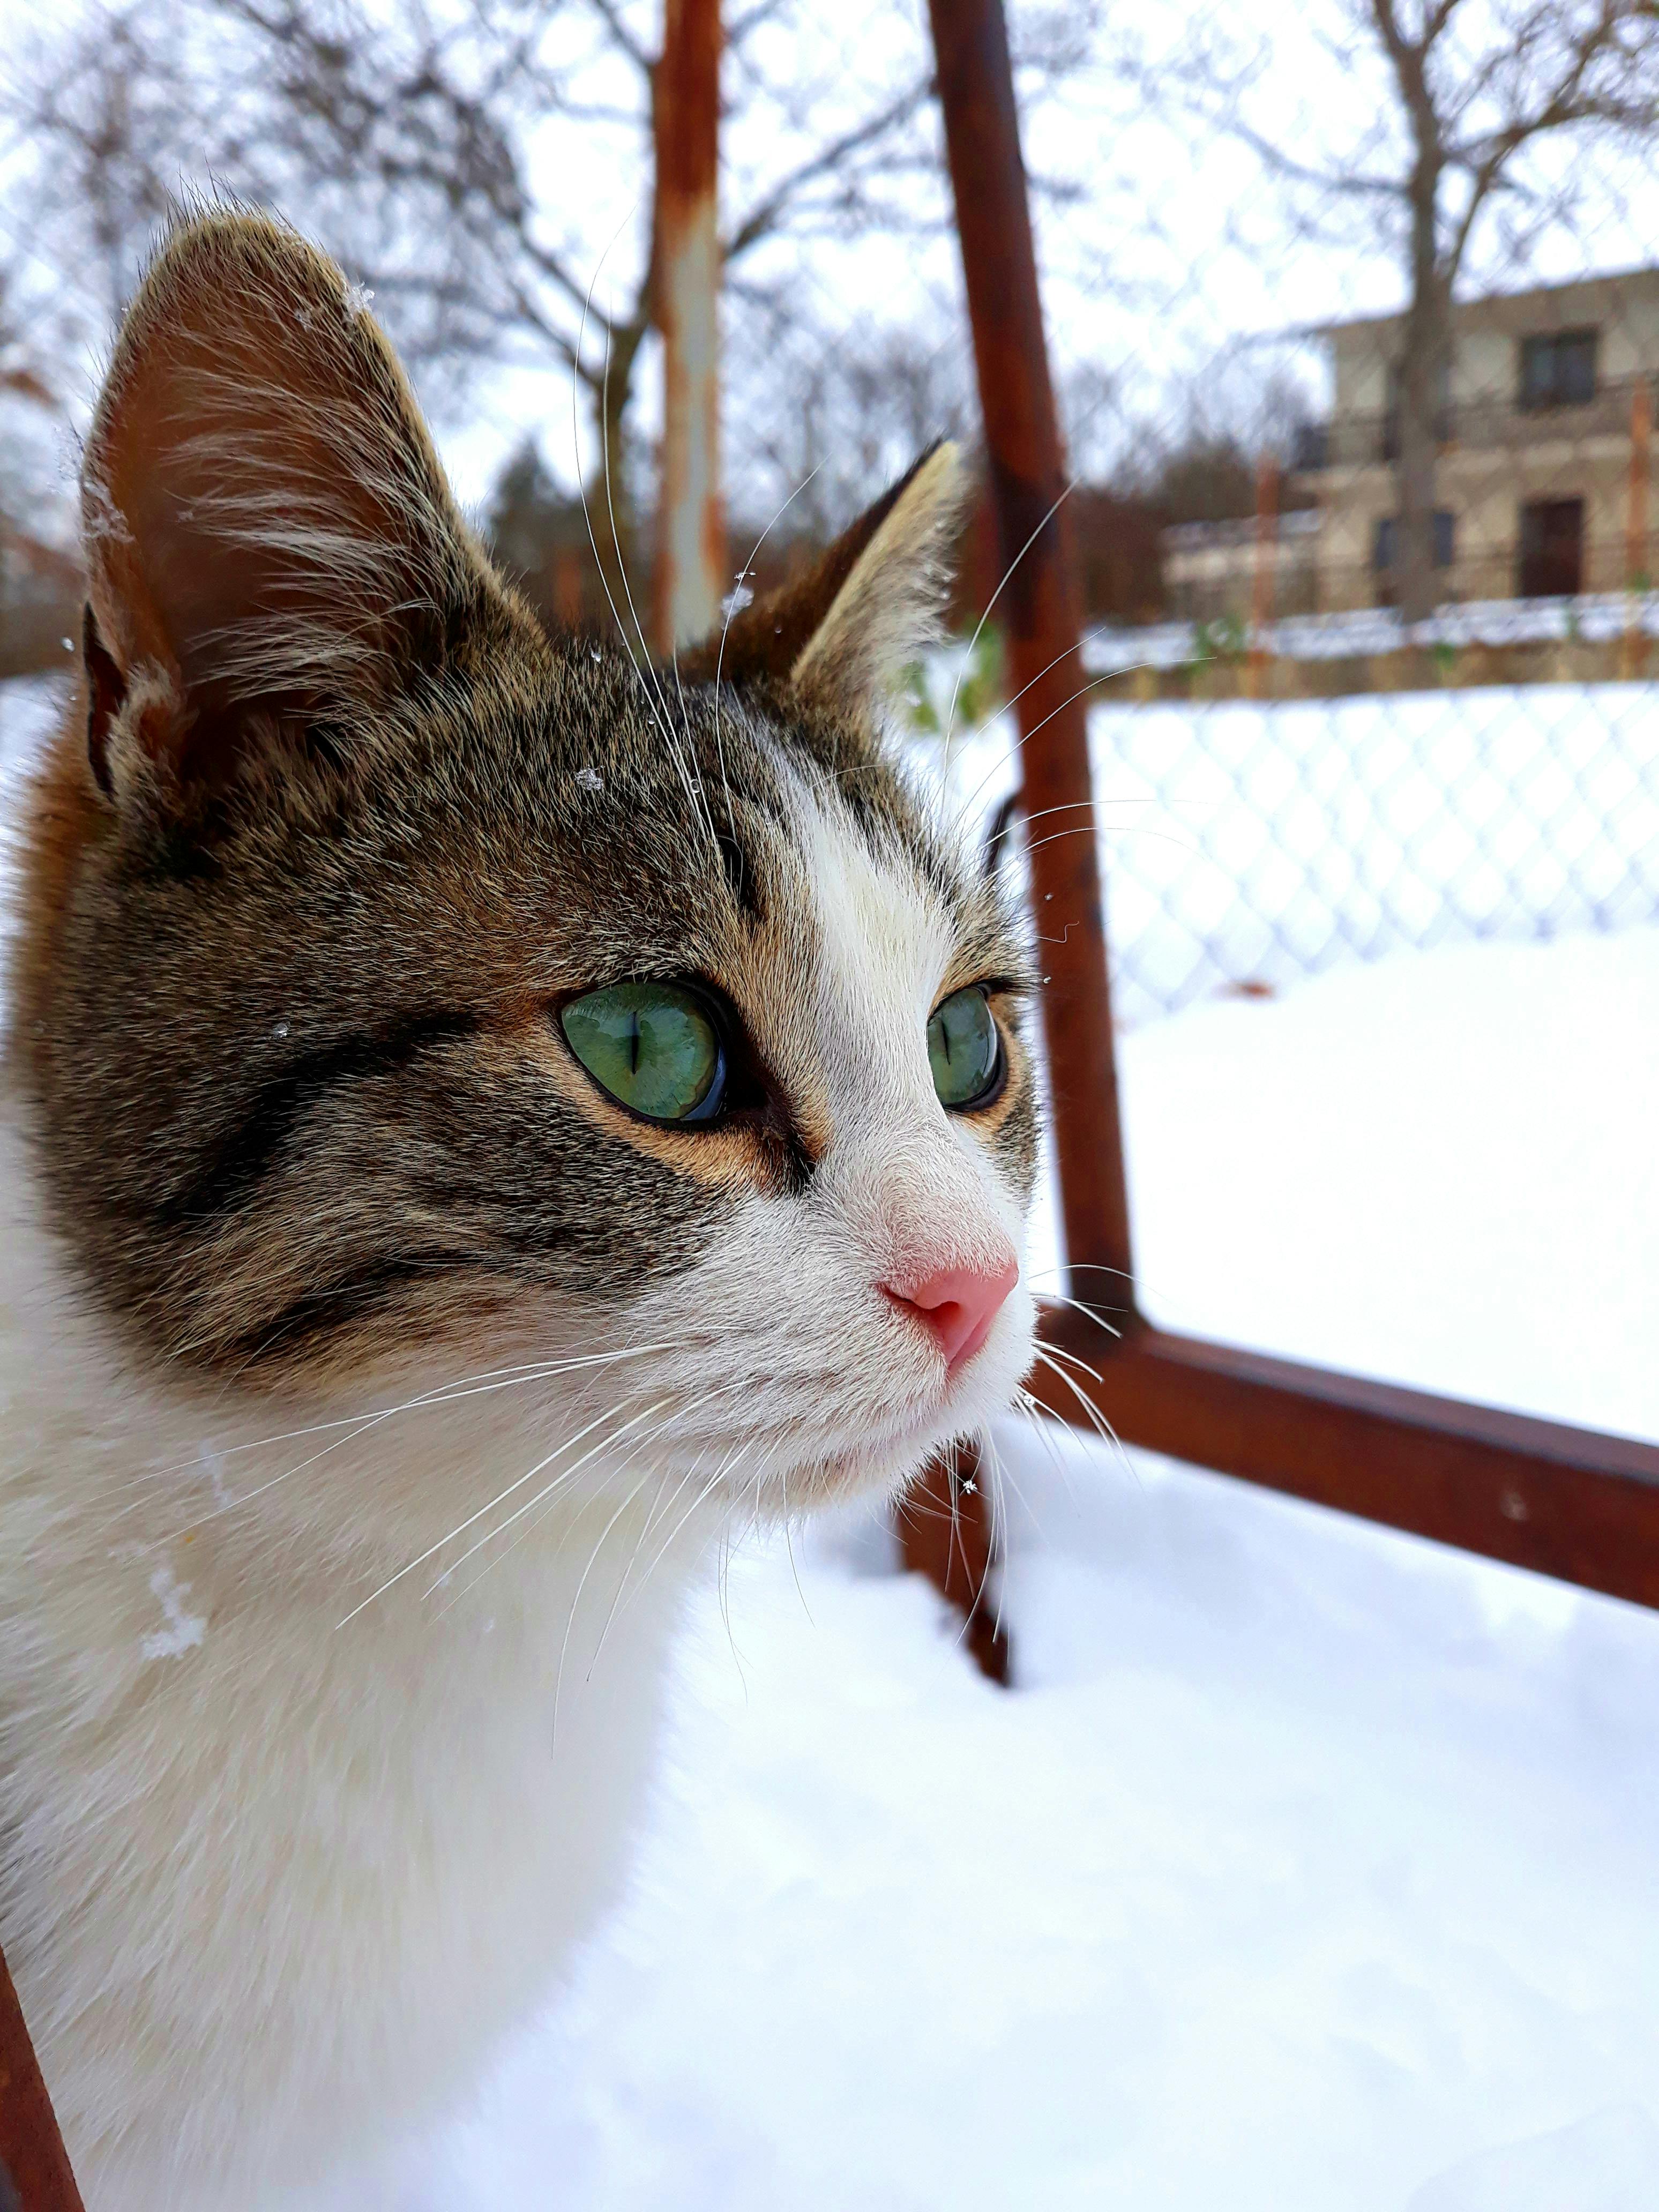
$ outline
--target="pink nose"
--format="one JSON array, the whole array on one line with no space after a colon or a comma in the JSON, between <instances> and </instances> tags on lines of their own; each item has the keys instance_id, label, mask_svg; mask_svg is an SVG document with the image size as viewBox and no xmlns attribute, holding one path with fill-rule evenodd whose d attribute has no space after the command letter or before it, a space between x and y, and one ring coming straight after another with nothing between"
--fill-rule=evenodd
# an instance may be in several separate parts
<instances>
[{"instance_id":1,"label":"pink nose","mask_svg":"<svg viewBox=\"0 0 1659 2212\"><path fill-rule=\"evenodd\" d=\"M988 1268L945 1268L917 1279L880 1285L897 1307L911 1313L931 1330L952 1371L981 1349L1001 1307L1018 1279L1018 1267L1012 1258L1003 1266Z\"/></svg>"}]
</instances>

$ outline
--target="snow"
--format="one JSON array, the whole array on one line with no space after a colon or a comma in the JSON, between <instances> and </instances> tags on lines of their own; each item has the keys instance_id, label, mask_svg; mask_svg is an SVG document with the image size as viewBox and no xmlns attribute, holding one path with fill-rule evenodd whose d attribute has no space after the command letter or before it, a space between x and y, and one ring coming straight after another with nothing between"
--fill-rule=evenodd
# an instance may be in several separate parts
<instances>
[{"instance_id":1,"label":"snow","mask_svg":"<svg viewBox=\"0 0 1659 2212\"><path fill-rule=\"evenodd\" d=\"M1559 2212L1659 2202L1659 1930L1651 1852L1659 1728L1650 1683L1659 1636L1647 1617L1142 1458L1132 1477L1079 1443L1066 1446L1069 1481L1028 1451L1006 1599L1018 1632L1019 1691L991 1690L957 1652L923 1584L860 1578L830 1563L771 1559L742 1564L731 1589L733 1644L706 1620L680 1681L675 1765L629 1907L591 1948L569 2000L520 2045L404 2203L428 2212L684 2212L1115 2206L1232 2212ZM1563 2130L1574 2171L1601 2162L1601 2194L1560 2195Z\"/></svg>"},{"instance_id":2,"label":"snow","mask_svg":"<svg viewBox=\"0 0 1659 2212\"><path fill-rule=\"evenodd\" d=\"M1395 609L1368 608L1289 617L1260 626L1259 643L1278 658L1308 659L1378 655L1400 651L1408 645L1430 647L1548 641L1610 641L1633 629L1646 636L1659 635L1659 594L1613 592L1539 599L1511 599L1446 604L1424 622L1407 627ZM1182 665L1200 656L1199 625L1183 620L1135 627L1103 623L1091 632L1085 648L1085 664L1097 672L1143 665L1160 669Z\"/></svg>"},{"instance_id":3,"label":"snow","mask_svg":"<svg viewBox=\"0 0 1659 2212\"><path fill-rule=\"evenodd\" d=\"M166 1624L163 1628L141 1638L141 1656L148 1661L180 1656L204 1644L208 1626L204 1618L186 1612L183 1601L191 1593L191 1584L179 1582L172 1567L165 1563L152 1574L149 1586L160 1602Z\"/></svg>"},{"instance_id":4,"label":"snow","mask_svg":"<svg viewBox=\"0 0 1659 2212\"><path fill-rule=\"evenodd\" d=\"M1328 974L1276 1000L1233 1000L1191 1011L1120 1041L1134 1231L1145 1307L1169 1327L1589 1425L1659 1438L1659 927L1541 945L1474 945Z\"/></svg>"},{"instance_id":5,"label":"snow","mask_svg":"<svg viewBox=\"0 0 1659 2212\"><path fill-rule=\"evenodd\" d=\"M1012 1516L1003 1595L1019 1677L1012 1696L979 1680L924 1584L881 1574L878 1534L856 1526L736 1564L726 1613L700 1613L676 1688L672 1758L629 1903L589 1948L575 1981L389 2203L404 2212L817 2212L1127 2207L1140 2212L1651 2212L1659 2183L1659 1620L1646 1613L1154 1458L1012 1426L1001 1437ZM1173 1322L1576 1419L1659 1432L1659 1179L1650 1155L1659 1039L1659 929L1540 945L1467 945L1328 975L1274 1000L1198 1006L1121 1041L1137 1235L1155 1311Z\"/></svg>"},{"instance_id":6,"label":"snow","mask_svg":"<svg viewBox=\"0 0 1659 2212\"><path fill-rule=\"evenodd\" d=\"M926 1585L893 1572L880 1528L858 1518L734 1562L726 1602L698 1605L673 1688L669 1759L628 1897L480 2094L384 2181L338 2199L338 2212L1652 2212L1659 2174L1659 1617L1143 1455L1012 1425L999 1437L1012 1510L1003 1593L1019 1686L1005 1694L981 1680ZM1251 945L1227 910L1202 922L1224 955L1182 1012L1139 1020L1121 1042L1137 1246L1147 1304L1170 1324L1636 1433L1659 1434L1659 1186L1650 1103L1659 1091L1659 933L1653 904L1612 934L1553 906L1543 878L1493 937L1460 920L1445 867L1430 873L1425 927L1328 969L1284 951L1270 999L1210 995ZM1217 735L1209 768L1245 815L1262 797L1246 727L1279 759L1313 735L1266 720L1139 724L1149 746ZM1371 742L1433 765L1419 702L1365 702ZM1612 699L1530 695L1561 749ZM962 771L1006 767L995 736L969 741ZM1094 724L1122 768L1125 724ZM1326 721L1340 763L1357 725Z\"/></svg>"}]
</instances>

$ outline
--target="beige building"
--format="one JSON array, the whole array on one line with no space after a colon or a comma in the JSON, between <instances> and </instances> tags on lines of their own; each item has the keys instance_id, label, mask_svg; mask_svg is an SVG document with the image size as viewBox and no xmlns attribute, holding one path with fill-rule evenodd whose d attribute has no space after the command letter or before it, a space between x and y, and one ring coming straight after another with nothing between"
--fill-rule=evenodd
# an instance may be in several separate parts
<instances>
[{"instance_id":1,"label":"beige building","mask_svg":"<svg viewBox=\"0 0 1659 2212\"><path fill-rule=\"evenodd\" d=\"M1170 613L1180 618L1205 622L1229 619L1247 623L1259 605L1275 617L1310 612L1319 605L1318 544L1322 519L1317 508L1291 510L1259 523L1255 519L1169 525L1160 534L1163 581Z\"/></svg>"},{"instance_id":2,"label":"beige building","mask_svg":"<svg viewBox=\"0 0 1659 2212\"><path fill-rule=\"evenodd\" d=\"M1648 574L1648 398L1659 368L1659 268L1460 304L1453 312L1453 357L1443 412L1437 489L1437 551L1448 600L1550 597L1626 589ZM1297 483L1317 500L1314 596L1322 610L1390 604L1398 506L1392 466L1398 427L1392 398L1402 319L1392 316L1324 326L1334 360L1332 419L1309 433L1298 458Z\"/></svg>"}]
</instances>

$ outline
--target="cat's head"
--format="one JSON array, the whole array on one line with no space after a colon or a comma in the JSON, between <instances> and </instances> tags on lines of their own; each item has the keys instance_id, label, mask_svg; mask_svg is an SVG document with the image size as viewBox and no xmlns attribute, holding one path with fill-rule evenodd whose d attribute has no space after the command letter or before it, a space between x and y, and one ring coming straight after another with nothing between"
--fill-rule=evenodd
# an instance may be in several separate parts
<instances>
[{"instance_id":1,"label":"cat's head","mask_svg":"<svg viewBox=\"0 0 1659 2212\"><path fill-rule=\"evenodd\" d=\"M743 610L720 639L662 670L623 647L546 637L464 526L395 358L334 265L267 220L216 213L183 227L161 252L121 331L85 453L84 520L90 586L84 695L35 792L17 973L18 1055L55 1218L129 1343L174 1373L330 1398L391 1372L458 1376L520 1363L615 1355L609 1401L744 1486L780 1471L800 1491L897 1474L1006 1405L1029 1359L1033 1306L1018 1272L1035 1157L1033 1078L1018 1020L1029 956L1003 900L882 749L882 696L933 614L959 470L949 448L929 455L789 592Z\"/></svg>"}]
</instances>

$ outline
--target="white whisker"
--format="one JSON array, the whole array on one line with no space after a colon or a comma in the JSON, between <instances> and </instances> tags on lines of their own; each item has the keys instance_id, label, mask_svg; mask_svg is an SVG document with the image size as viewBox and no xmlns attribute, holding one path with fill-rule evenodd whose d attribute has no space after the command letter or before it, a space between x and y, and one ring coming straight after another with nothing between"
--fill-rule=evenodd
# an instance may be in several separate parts
<instances>
[{"instance_id":1,"label":"white whisker","mask_svg":"<svg viewBox=\"0 0 1659 2212\"><path fill-rule=\"evenodd\" d=\"M729 785L726 781L720 718L720 686L727 635L738 605L736 586L726 602L716 660L714 689L714 712L716 749L726 793L728 829L734 831ZM738 578L738 586L752 572L754 562L767 538L796 498L807 489L825 464L819 463L780 506L754 544Z\"/></svg>"},{"instance_id":2,"label":"white whisker","mask_svg":"<svg viewBox=\"0 0 1659 2212\"><path fill-rule=\"evenodd\" d=\"M648 1471L617 1506L592 1548L571 1599L556 1671L551 1723L551 1735L556 1742L563 1674L569 1645L583 1590L611 1532L651 1479Z\"/></svg>"},{"instance_id":3,"label":"white whisker","mask_svg":"<svg viewBox=\"0 0 1659 2212\"><path fill-rule=\"evenodd\" d=\"M1126 1472L1133 1481L1139 1480L1124 1445L1111 1425L1065 1368L1049 1356L1049 1348L1039 1345L1036 1348L1036 1358L1066 1386L1082 1409L1090 1425L1102 1440L1114 1448Z\"/></svg>"},{"instance_id":4,"label":"white whisker","mask_svg":"<svg viewBox=\"0 0 1659 2212\"><path fill-rule=\"evenodd\" d=\"M1006 763L1000 759L994 762L960 803L951 825L957 831L985 787ZM999 702L998 712L1008 712L1074 649L1068 646L1006 700ZM1073 697L1080 696L1099 684L1151 665L1145 661L1122 665L1094 675ZM1016 762L1031 737L1045 725L1040 721L1032 731L1019 733L1011 749L1009 758ZM1087 637L1075 649L1080 651Z\"/></svg>"},{"instance_id":5,"label":"white whisker","mask_svg":"<svg viewBox=\"0 0 1659 2212\"><path fill-rule=\"evenodd\" d=\"M694 1498L679 1521L663 1540L645 1571L635 1590L623 1606L642 1592L656 1567L666 1555L678 1534L698 1508L718 1492L732 1468L753 1448L754 1439L744 1439L732 1449L724 1460Z\"/></svg>"},{"instance_id":6,"label":"white whisker","mask_svg":"<svg viewBox=\"0 0 1659 2212\"><path fill-rule=\"evenodd\" d=\"M611 588L593 526L581 469L577 404L577 388L592 297L606 258L635 212L637 204L629 209L600 255L586 290L572 365L572 426L580 500L600 581L626 654L645 697L647 715L657 726L674 757L679 758L665 715L665 703L659 701L647 671L649 656L641 629L639 633L643 660L636 654ZM611 528L611 543L636 630L640 628L623 562L611 490L608 388L611 335L606 320L605 367L602 373L600 436L602 465Z\"/></svg>"},{"instance_id":7,"label":"white whisker","mask_svg":"<svg viewBox=\"0 0 1659 2212\"><path fill-rule=\"evenodd\" d=\"M678 1344L670 1343L625 1347L608 1352L581 1355L488 1370L440 1385L393 1405L213 1449L215 1457L222 1459L343 1428L352 1431L326 1450L348 1443L386 1421L409 1413L434 1410L465 1399L632 1358L682 1348ZM120 1486L117 1492L161 1481L169 1476L197 1471L200 1456L146 1471ZM239 1496L229 1504L237 1506L288 1478L286 1474ZM288 1473L299 1473L326 1455L325 1451ZM231 1507L221 1506L208 1519Z\"/></svg>"},{"instance_id":8,"label":"white whisker","mask_svg":"<svg viewBox=\"0 0 1659 2212\"><path fill-rule=\"evenodd\" d=\"M971 635L952 692L942 747L942 773L948 777L951 744L956 710L963 682L972 659L973 651L1004 589L1041 533L1076 486L1076 479L1070 479L1007 567L986 605Z\"/></svg>"},{"instance_id":9,"label":"white whisker","mask_svg":"<svg viewBox=\"0 0 1659 2212\"><path fill-rule=\"evenodd\" d=\"M476 1542L424 1592L422 1595L430 1596L477 1552L543 1504L583 1467L588 1464L601 1452L608 1449L638 1427L641 1422L666 1408L670 1408L670 1418L683 1417L737 1386L729 1384L717 1387L680 1407L674 1407L671 1400L660 1399L602 1438L533 1497L519 1508L503 1522L489 1530ZM491 1505L482 1510L487 1512L532 1479L562 1453L556 1452L550 1455L497 1498ZM665 1421L657 1429L648 1431L645 1438L636 1439L635 1449L642 1443L653 1441L669 1425ZM580 1433L586 1435L598 1423L592 1423ZM467 1525L471 1525L480 1516L474 1515ZM568 1441L580 1441L580 1436ZM601 1419L611 1417L607 1413ZM560 1450L569 1448L568 1444Z\"/></svg>"},{"instance_id":10,"label":"white whisker","mask_svg":"<svg viewBox=\"0 0 1659 2212\"><path fill-rule=\"evenodd\" d=\"M342 1628L403 1578L421 1566L505 1500L593 1431L613 1417L617 1407L612 1406L577 1431L525 1474L384 1582L335 1626ZM591 1451L575 1462L570 1472L587 1462L594 1455ZM458 1566L471 1555L471 1550L454 1564ZM655 1406L647 1409L647 1414L658 1409Z\"/></svg>"}]
</instances>

